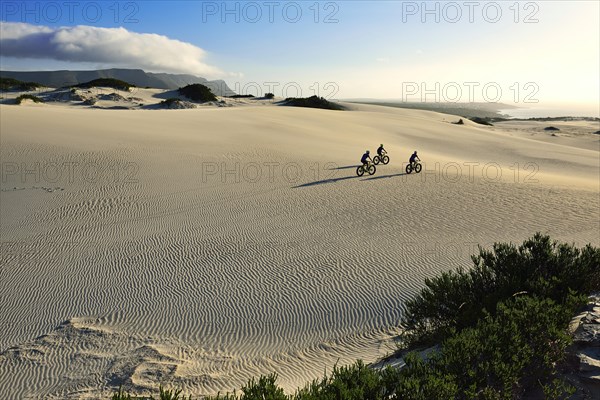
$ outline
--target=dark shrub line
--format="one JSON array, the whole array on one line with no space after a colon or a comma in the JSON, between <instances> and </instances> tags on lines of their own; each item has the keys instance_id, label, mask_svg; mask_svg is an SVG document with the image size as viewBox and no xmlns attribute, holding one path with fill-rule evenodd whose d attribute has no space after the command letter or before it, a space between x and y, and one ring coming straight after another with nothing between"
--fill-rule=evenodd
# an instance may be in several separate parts
<instances>
[{"instance_id":1,"label":"dark shrub line","mask_svg":"<svg viewBox=\"0 0 600 400\"><path fill-rule=\"evenodd\" d=\"M33 101L36 103L43 103L43 100L37 96L26 94L18 96L15 100L17 105L18 104L21 104L23 100L24 100L28 99Z\"/></svg>"},{"instance_id":2,"label":"dark shrub line","mask_svg":"<svg viewBox=\"0 0 600 400\"><path fill-rule=\"evenodd\" d=\"M24 82L16 79L0 77L0 90L7 90L30 91L39 88L44 86L36 82Z\"/></svg>"},{"instance_id":3,"label":"dark shrub line","mask_svg":"<svg viewBox=\"0 0 600 400\"><path fill-rule=\"evenodd\" d=\"M283 104L283 105L301 107L316 108L334 110L344 110L345 108L338 104L329 101L324 98L314 95L307 98L287 98Z\"/></svg>"}]
</instances>

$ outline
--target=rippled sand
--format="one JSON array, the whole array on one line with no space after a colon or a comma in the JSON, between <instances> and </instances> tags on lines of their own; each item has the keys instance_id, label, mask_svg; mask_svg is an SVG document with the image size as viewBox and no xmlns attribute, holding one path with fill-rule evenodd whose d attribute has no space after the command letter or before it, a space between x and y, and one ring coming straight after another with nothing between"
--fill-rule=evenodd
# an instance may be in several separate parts
<instances>
[{"instance_id":1,"label":"rippled sand","mask_svg":"<svg viewBox=\"0 0 600 400\"><path fill-rule=\"evenodd\" d=\"M119 385L142 395L162 383L182 388L186 394L198 395L232 390L260 373L278 372L281 384L290 391L323 373L324 369L361 358L369 362L395 350L391 341L402 313L402 304L423 285L423 280L445 270L470 265L470 255L496 241L520 242L538 230L562 241L600 245L599 143L597 134L573 134L567 138L522 134L520 129L449 124L458 118L433 112L353 105L354 111L342 112L272 106L160 111L94 110L63 106L1 106L0 111L2 176L0 198L1 233L0 306L0 386L8 391L8 398L62 399L106 396ZM392 161L373 176L357 177L354 170L364 149L374 151L379 143L385 143ZM420 175L405 175L402 165L415 148L426 164Z\"/></svg>"}]
</instances>

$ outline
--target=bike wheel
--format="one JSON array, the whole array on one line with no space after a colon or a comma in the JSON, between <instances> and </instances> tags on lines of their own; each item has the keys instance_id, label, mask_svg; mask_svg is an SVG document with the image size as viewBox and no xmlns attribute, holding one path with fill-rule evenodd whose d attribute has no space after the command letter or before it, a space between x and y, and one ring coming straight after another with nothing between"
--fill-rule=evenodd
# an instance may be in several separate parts
<instances>
[{"instance_id":1,"label":"bike wheel","mask_svg":"<svg viewBox=\"0 0 600 400\"><path fill-rule=\"evenodd\" d=\"M413 165L409 164L405 167L407 168L405 169L407 174L411 174L412 170L412 166Z\"/></svg>"},{"instance_id":2,"label":"bike wheel","mask_svg":"<svg viewBox=\"0 0 600 400\"><path fill-rule=\"evenodd\" d=\"M363 166L359 166L358 168L357 166L356 172L359 177L364 175L365 170L364 172Z\"/></svg>"},{"instance_id":3,"label":"bike wheel","mask_svg":"<svg viewBox=\"0 0 600 400\"><path fill-rule=\"evenodd\" d=\"M370 165L368 169L368 171L369 175L373 175L376 171L376 169L375 165Z\"/></svg>"},{"instance_id":4,"label":"bike wheel","mask_svg":"<svg viewBox=\"0 0 600 400\"><path fill-rule=\"evenodd\" d=\"M380 161L380 157L379 156L375 156L373 159L373 163L376 165L378 165Z\"/></svg>"},{"instance_id":5,"label":"bike wheel","mask_svg":"<svg viewBox=\"0 0 600 400\"><path fill-rule=\"evenodd\" d=\"M384 165L387 165L388 164L390 160L388 156L384 156L381 161Z\"/></svg>"},{"instance_id":6,"label":"bike wheel","mask_svg":"<svg viewBox=\"0 0 600 400\"><path fill-rule=\"evenodd\" d=\"M416 173L420 173L422 169L422 165L419 163L418 162L415 166L415 168L414 168Z\"/></svg>"}]
</instances>

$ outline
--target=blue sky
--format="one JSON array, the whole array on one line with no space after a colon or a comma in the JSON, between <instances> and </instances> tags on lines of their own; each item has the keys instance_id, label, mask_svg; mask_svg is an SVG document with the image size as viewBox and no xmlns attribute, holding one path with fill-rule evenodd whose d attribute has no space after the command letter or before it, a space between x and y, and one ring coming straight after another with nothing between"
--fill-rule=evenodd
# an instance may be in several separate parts
<instances>
[{"instance_id":1,"label":"blue sky","mask_svg":"<svg viewBox=\"0 0 600 400\"><path fill-rule=\"evenodd\" d=\"M600 1L500 1L496 2L316 1L259 1L253 2L191 1L79 2L2 1L0 18L3 22L3 36L18 40L13 43L3 40L0 50L0 61L2 69L78 69L112 67L140 67L147 70L190 73L211 78L221 78L240 91L254 81L263 89L268 82L276 82L275 95L282 95L284 86L300 87L303 95L317 94L336 97L393 98L418 101L457 99L461 101L494 99L499 89L502 101L519 105L527 98L547 102L580 102L598 106L600 58ZM60 42L62 47L53 53L28 42L21 44L26 32L39 34L42 29L50 43ZM154 34L164 36L165 40L149 36L135 36L137 45L111 59L108 44L115 35L115 47L126 48L131 41L126 37L136 34ZM84 32L63 30L74 26L85 26ZM115 28L98 33L96 28ZM78 41L92 40L79 47Z\"/></svg>"}]
</instances>

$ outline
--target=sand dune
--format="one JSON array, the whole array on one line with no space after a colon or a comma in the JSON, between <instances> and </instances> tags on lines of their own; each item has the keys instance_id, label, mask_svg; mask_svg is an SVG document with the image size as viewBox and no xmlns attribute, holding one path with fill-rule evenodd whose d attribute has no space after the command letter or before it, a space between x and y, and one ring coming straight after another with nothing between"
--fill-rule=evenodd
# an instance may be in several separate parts
<instances>
[{"instance_id":1,"label":"sand dune","mask_svg":"<svg viewBox=\"0 0 600 400\"><path fill-rule=\"evenodd\" d=\"M538 230L562 241L600 245L599 136L575 129L557 137L512 127L450 124L457 117L424 111L357 105L345 112L246 104L242 107L152 111L95 110L69 106L0 106L2 177L0 189L1 245L0 386L9 390L8 398L99 398L120 385L141 394L155 388L159 382L183 388L186 394L198 395L233 389L257 374L275 371L288 391L322 374L324 368L362 358L369 362L392 351L403 302L421 287L425 278L458 266L468 266L478 243L487 247L495 241L520 242ZM365 148L373 150L384 142L392 161L373 176L356 177L355 166ZM420 175L406 175L402 164L416 148L426 168Z\"/></svg>"},{"instance_id":2,"label":"sand dune","mask_svg":"<svg viewBox=\"0 0 600 400\"><path fill-rule=\"evenodd\" d=\"M24 94L37 97L42 101L36 103L29 99L23 100L20 106L54 107L59 106L75 108L89 108L111 110L150 110L173 109L205 108L218 107L273 105L274 100L266 99L261 97L245 98L234 98L217 96L218 100L201 103L194 103L184 96L180 95L178 90L165 90L161 89L132 87L128 90L105 87L75 88L66 87L64 88L40 88L34 91L25 92L13 91L3 91L0 97L0 104L15 104L15 99ZM179 99L181 103L168 105L162 103L169 99Z\"/></svg>"}]
</instances>

